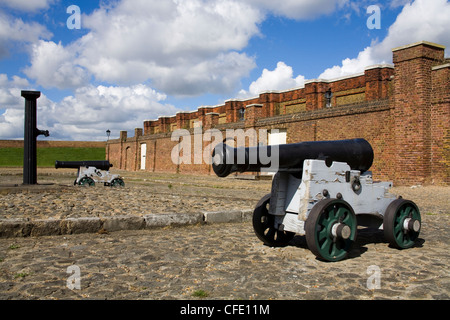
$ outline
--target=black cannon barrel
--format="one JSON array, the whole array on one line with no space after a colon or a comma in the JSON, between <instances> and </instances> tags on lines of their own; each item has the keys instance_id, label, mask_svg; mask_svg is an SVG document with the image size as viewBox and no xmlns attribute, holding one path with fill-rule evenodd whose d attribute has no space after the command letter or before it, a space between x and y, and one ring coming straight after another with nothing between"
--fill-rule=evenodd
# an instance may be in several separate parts
<instances>
[{"instance_id":1,"label":"black cannon barrel","mask_svg":"<svg viewBox=\"0 0 450 320\"><path fill-rule=\"evenodd\" d=\"M374 156L373 150L370 144L364 139L360 138L356 139L329 141L316 141L288 144L284 144L276 146L265 146L233 148L227 145L222 143L216 146L212 154L213 160L212 167L217 176L221 177L225 177L234 172L247 172L258 171L262 168L271 168L270 171L278 171L301 172L303 168L303 162L307 159L320 159L325 161L330 164L334 161L341 162L345 162L350 166L352 170L366 171L371 167Z\"/></svg>"},{"instance_id":2,"label":"black cannon barrel","mask_svg":"<svg viewBox=\"0 0 450 320\"><path fill-rule=\"evenodd\" d=\"M109 168L113 166L111 165L109 161L105 160L83 161L57 161L59 160L55 161L55 167L56 169L61 168L70 168L91 167L96 167L97 169L104 170L109 170Z\"/></svg>"}]
</instances>

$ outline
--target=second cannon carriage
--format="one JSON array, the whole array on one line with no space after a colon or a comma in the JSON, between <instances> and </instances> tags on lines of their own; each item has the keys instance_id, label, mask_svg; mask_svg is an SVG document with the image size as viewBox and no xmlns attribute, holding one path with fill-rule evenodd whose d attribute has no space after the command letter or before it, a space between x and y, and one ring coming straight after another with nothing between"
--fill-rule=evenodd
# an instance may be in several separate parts
<instances>
[{"instance_id":1,"label":"second cannon carriage","mask_svg":"<svg viewBox=\"0 0 450 320\"><path fill-rule=\"evenodd\" d=\"M55 168L71 168L78 169L77 173L77 177L74 182L74 185L87 186L95 186L96 183L102 183L106 186L124 186L125 184L122 178L117 174L112 174L108 171L112 165L109 161L104 160L84 161L60 161L56 160L55 163Z\"/></svg>"}]
</instances>

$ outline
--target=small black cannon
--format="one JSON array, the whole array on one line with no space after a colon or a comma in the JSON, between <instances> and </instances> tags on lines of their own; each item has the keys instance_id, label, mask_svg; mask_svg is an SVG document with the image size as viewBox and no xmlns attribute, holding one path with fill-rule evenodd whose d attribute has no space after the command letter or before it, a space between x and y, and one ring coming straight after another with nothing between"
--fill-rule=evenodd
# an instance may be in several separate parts
<instances>
[{"instance_id":1,"label":"small black cannon","mask_svg":"<svg viewBox=\"0 0 450 320\"><path fill-rule=\"evenodd\" d=\"M399 198L389 192L393 182L373 182L370 170L374 156L372 146L364 139L306 142L273 146L263 146L244 148L233 148L224 144L217 145L213 152L213 170L220 177L225 177L234 172L244 172L264 170L276 172L273 178L271 193L263 197L257 204L253 214L253 228L258 238L268 246L285 246L296 234L305 235L308 247L319 259L330 261L338 261L347 257L355 240L358 226L373 227L384 230L385 237L392 246L402 249L412 247L418 237L421 227L421 219L418 207L411 201Z\"/></svg>"},{"instance_id":2,"label":"small black cannon","mask_svg":"<svg viewBox=\"0 0 450 320\"><path fill-rule=\"evenodd\" d=\"M104 183L105 186L125 186L123 179L118 175L114 175L109 172L109 170L112 165L109 161L101 160L96 160L94 161L55 161L55 168L74 168L78 169L77 179L74 181L74 185L89 186L94 186L96 182L100 183Z\"/></svg>"}]
</instances>

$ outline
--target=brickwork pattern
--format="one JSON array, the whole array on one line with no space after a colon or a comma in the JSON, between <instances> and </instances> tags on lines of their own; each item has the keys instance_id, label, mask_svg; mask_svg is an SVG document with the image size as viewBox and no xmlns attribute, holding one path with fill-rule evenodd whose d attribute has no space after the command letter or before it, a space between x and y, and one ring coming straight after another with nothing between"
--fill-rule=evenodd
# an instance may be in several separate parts
<instances>
[{"instance_id":1,"label":"brickwork pattern","mask_svg":"<svg viewBox=\"0 0 450 320\"><path fill-rule=\"evenodd\" d=\"M144 121L144 129L136 129L135 136L129 139L124 131L120 139L108 141L107 156L118 169L140 170L140 144L147 143L146 170L154 172L177 172L197 174L213 174L210 165L203 163L186 164L172 163L171 156L179 141L171 141L171 133L176 129L184 129L193 134L195 127L200 125L203 131L213 128L223 131L227 129L284 129L287 133L287 143L356 138L364 138L370 142L374 150L375 158L371 169L376 179L390 180L399 185L424 184L450 184L450 178L450 63L444 56L444 47L430 42L420 42L392 50L394 66L384 65L367 67L364 73L331 81L319 80L307 81L304 87L280 92L263 92L257 97L247 100L228 100L223 105L211 107L201 107L195 112L180 113L172 117L162 117L157 120ZM331 108L326 105L325 92L332 91ZM211 147L211 141L201 141L202 148ZM245 109L244 121L240 118Z\"/></svg>"}]
</instances>

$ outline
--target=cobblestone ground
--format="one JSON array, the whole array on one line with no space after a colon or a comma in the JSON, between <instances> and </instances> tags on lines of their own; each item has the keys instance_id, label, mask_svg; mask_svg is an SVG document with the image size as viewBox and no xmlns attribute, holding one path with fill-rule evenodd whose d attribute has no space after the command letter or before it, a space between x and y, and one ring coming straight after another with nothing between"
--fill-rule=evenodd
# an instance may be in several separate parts
<instances>
[{"instance_id":1,"label":"cobblestone ground","mask_svg":"<svg viewBox=\"0 0 450 320\"><path fill-rule=\"evenodd\" d=\"M110 188L99 184L93 188L74 187L73 182L76 176L76 170L52 169L43 169L39 171L38 183L44 188L22 192L15 192L14 187L6 188L3 193L0 187L0 219L24 218L33 219L45 219L52 218L57 219L87 217L104 217L122 215L132 215L139 216L169 212L174 213L190 213L204 211L216 211L250 209L254 207L256 201L269 192L271 184L270 180L260 181L254 181L230 179L221 179L214 176L184 176L173 174L147 174L140 172L119 172L123 175L126 184L124 188ZM0 186L10 186L22 184L22 169L0 169Z\"/></svg>"},{"instance_id":2,"label":"cobblestone ground","mask_svg":"<svg viewBox=\"0 0 450 320\"><path fill-rule=\"evenodd\" d=\"M225 299L276 300L327 299L332 300L355 299L450 299L449 252L449 187L419 187L399 187L392 190L416 202L422 213L422 231L415 247L405 250L392 249L384 240L382 231L362 229L348 259L333 263L320 262L308 249L304 237L296 236L288 247L273 248L263 245L255 236L250 222L174 227L135 231L19 238L0 238L0 299L159 299L221 300ZM169 195L178 195L186 203L180 204L168 201L167 208L193 210L194 203L202 207L203 197L209 200L207 207L213 211L222 206L231 209L242 204L252 207L259 198L270 190L270 181L246 181L208 177L164 176L133 173L126 176L127 187L113 191L108 188L106 199L122 196L122 201L129 201L129 214L138 214L139 210L154 210L151 203L171 199ZM12 194L0 195L0 216L24 215L25 202L20 198L25 194L18 193L14 198ZM36 204L30 204L34 209L25 214L53 214L59 218L68 197L60 207L57 203L51 212ZM40 181L63 183L74 179L70 174L52 175L39 176ZM87 202L92 200L86 190L64 193L79 197L81 193ZM3 174L1 183L13 183L17 176ZM143 192L159 191L160 196L150 201ZM75 202L67 214L73 214L73 207L83 211L89 205L80 205ZM92 197L102 202L98 194L104 186L96 186ZM136 199L132 190L139 192L142 199ZM30 194L31 197L43 197L42 193ZM95 214L93 209L82 214ZM111 207L122 206L116 202Z\"/></svg>"}]
</instances>

